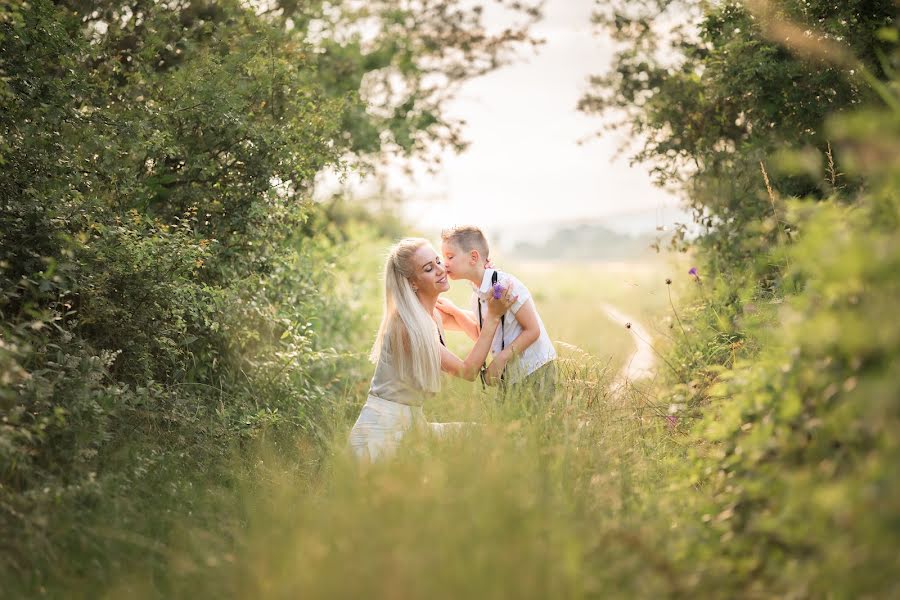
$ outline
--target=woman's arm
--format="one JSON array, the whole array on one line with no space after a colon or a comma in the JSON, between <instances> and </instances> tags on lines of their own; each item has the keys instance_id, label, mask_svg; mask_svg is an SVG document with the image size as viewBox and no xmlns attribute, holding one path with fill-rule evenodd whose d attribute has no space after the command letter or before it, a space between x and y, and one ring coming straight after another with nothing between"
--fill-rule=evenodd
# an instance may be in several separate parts
<instances>
[{"instance_id":1,"label":"woman's arm","mask_svg":"<svg viewBox=\"0 0 900 600\"><path fill-rule=\"evenodd\" d=\"M435 310L434 314L438 316L444 329L447 330L463 330L458 323L456 316L450 312L446 312L440 305L440 298L439 303Z\"/></svg>"},{"instance_id":2,"label":"woman's arm","mask_svg":"<svg viewBox=\"0 0 900 600\"><path fill-rule=\"evenodd\" d=\"M484 319L484 323L474 346L465 359L461 360L445 347L441 346L441 369L450 374L470 381L474 381L486 359L490 350L491 344L501 317L512 304L517 300L517 296L511 296L509 289L503 292L500 299L490 298L488 302L488 313Z\"/></svg>"},{"instance_id":3,"label":"woman's arm","mask_svg":"<svg viewBox=\"0 0 900 600\"><path fill-rule=\"evenodd\" d=\"M474 326L474 335L469 331L473 329L474 319L470 311L465 311L456 305L450 300L439 296L435 307L442 324L445 329L461 331L470 336L473 341L477 340L478 335L477 326Z\"/></svg>"},{"instance_id":4,"label":"woman's arm","mask_svg":"<svg viewBox=\"0 0 900 600\"><path fill-rule=\"evenodd\" d=\"M473 313L462 309L448 299L442 297L438 299L436 307L441 315L442 323L445 329L463 331L472 341L477 341L479 333L478 326Z\"/></svg>"},{"instance_id":5,"label":"woman's arm","mask_svg":"<svg viewBox=\"0 0 900 600\"><path fill-rule=\"evenodd\" d=\"M479 334L479 329L477 321L473 312L462 309L459 309L458 313L455 315L456 321L460 328L468 337L474 341L477 341Z\"/></svg>"},{"instance_id":6,"label":"woman's arm","mask_svg":"<svg viewBox=\"0 0 900 600\"><path fill-rule=\"evenodd\" d=\"M474 381L486 359L489 352L493 338L500 321L500 316L490 315L484 319L484 324L474 346L465 359L461 360L444 346L440 347L442 370L454 376L460 377L469 381Z\"/></svg>"}]
</instances>

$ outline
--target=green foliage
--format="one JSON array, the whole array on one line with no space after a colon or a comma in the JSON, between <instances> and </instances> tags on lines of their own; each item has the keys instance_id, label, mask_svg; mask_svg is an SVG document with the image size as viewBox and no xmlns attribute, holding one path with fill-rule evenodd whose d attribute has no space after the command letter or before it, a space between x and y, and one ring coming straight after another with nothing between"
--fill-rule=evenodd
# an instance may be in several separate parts
<instances>
[{"instance_id":1,"label":"green foliage","mask_svg":"<svg viewBox=\"0 0 900 600\"><path fill-rule=\"evenodd\" d=\"M51 582L48 595L168 598L215 595L229 597L392 597L398 594L416 598L517 597L601 596L613 589L625 597L663 596L684 586L662 546L669 534L668 511L648 499L658 499L670 455L674 463L684 453L636 405L623 406L609 395L609 371L582 353L566 353L560 365L564 376L557 399L498 403L494 394L474 392L471 386L443 394L429 416L440 420L441 406L455 407L462 419L480 424L440 440L411 431L394 460L362 467L349 456L344 435L334 440L333 454L318 477L303 464L303 453L281 438L260 443L237 477L236 494L243 503L239 520L185 518L160 544L148 547L164 566L152 572L146 569L147 560L136 561L113 576L98 582L73 578L67 587ZM216 494L207 494L204 502L217 503ZM358 411L358 398L345 401ZM678 498L666 500L666 505L678 506Z\"/></svg>"},{"instance_id":2,"label":"green foliage","mask_svg":"<svg viewBox=\"0 0 900 600\"><path fill-rule=\"evenodd\" d=\"M830 146L824 122L830 114L850 109L876 97L866 77L885 77L891 66L878 60L892 50L889 42L874 34L894 23L896 8L892 1L862 2L797 1L744 3L740 2L704 3L691 0L655 0L645 3L611 1L602 3L594 19L622 45L610 72L594 78L594 88L582 100L579 108L590 113L609 113L614 122L640 135L644 145L633 149L633 158L651 164L656 182L683 190L699 224L706 228L701 244L730 264L744 261L759 250L765 252L772 235L753 246L743 231L772 213L758 167L780 149L806 150L816 156L815 173L769 173L775 187L785 196L828 197L838 182L826 182L823 177ZM862 182L844 176L839 185L848 190ZM861 62L831 58L853 53Z\"/></svg>"},{"instance_id":3,"label":"green foliage","mask_svg":"<svg viewBox=\"0 0 900 600\"><path fill-rule=\"evenodd\" d=\"M349 163L375 163L391 152L420 153L430 144L457 143L458 127L440 117L447 94L432 86L435 76L454 83L497 65L511 46L527 41L526 23L494 37L481 34L480 12L439 1L400 11L400 3L383 1L361 11L354 3L275 3L269 12L243 2L38 2L0 2L0 523L0 579L37 582L70 576L69 569L102 577L151 546L139 541L163 538L177 519L197 508L198 488L226 489L234 483L234 458L255 437L293 433L309 444L307 461L317 462L330 433L334 401L364 384L358 347L365 344L357 291L343 284L348 250L396 232L396 226L335 202L316 204L309 199L313 179L326 168L341 171ZM363 97L374 80L402 82L398 93ZM75 567L54 561L63 551L81 557ZM224 491L220 507L231 516L239 512Z\"/></svg>"},{"instance_id":4,"label":"green foliage","mask_svg":"<svg viewBox=\"0 0 900 600\"><path fill-rule=\"evenodd\" d=\"M679 312L683 326L667 358L676 367L661 392L679 416L697 421L696 427L684 427L693 457L673 482L674 491L695 497L688 521L672 548L699 593L713 588L724 596L883 597L896 595L898 531L898 361L900 357L900 330L894 325L898 287L900 183L896 158L900 141L895 6L891 3L790 2L704 5L696 36L675 35L683 51L677 68L661 66L646 41L650 30L627 18L600 20L623 29L622 38L631 42L619 57L617 72L602 83L613 88L608 100L586 99L585 108L602 108L631 101L629 126L650 136L638 158L657 163L661 177L669 180L691 162L686 188L704 230L696 242L700 260L695 303Z\"/></svg>"}]
</instances>

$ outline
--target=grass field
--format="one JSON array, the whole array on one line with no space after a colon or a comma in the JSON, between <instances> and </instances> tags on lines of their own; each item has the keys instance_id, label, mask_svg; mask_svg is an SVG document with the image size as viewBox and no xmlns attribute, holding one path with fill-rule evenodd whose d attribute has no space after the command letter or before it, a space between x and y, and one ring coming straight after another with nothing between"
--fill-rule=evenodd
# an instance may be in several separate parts
<instances>
[{"instance_id":1,"label":"grass field","mask_svg":"<svg viewBox=\"0 0 900 600\"><path fill-rule=\"evenodd\" d=\"M565 374L554 402L502 401L475 382L446 382L445 390L425 410L430 420L459 420L477 423L450 439L438 440L411 433L394 459L360 468L346 453L347 422L336 422L332 456L311 471L303 447L293 447L290 440L260 444L254 464L242 463L239 519L233 514L214 525L187 524L163 548L169 567L162 572L138 570L110 584L105 597L404 598L543 598L601 596L614 590L619 597L660 597L679 585L662 548L675 522L659 493L669 464L683 453L659 419L636 399L609 395L610 377L633 348L628 331L607 321L596 303L608 302L647 322L648 329L663 321L668 304L664 281L672 267L661 261L629 264L523 264L508 268L529 286L552 338L581 349L560 345ZM469 289L455 282L450 296L459 303L465 303ZM364 398L344 398L347 411L336 410L334 415L353 414ZM470 342L455 332L449 343L462 354ZM93 589L83 597L98 597Z\"/></svg>"},{"instance_id":2,"label":"grass field","mask_svg":"<svg viewBox=\"0 0 900 600\"><path fill-rule=\"evenodd\" d=\"M684 258L667 255L652 255L644 259L631 261L579 263L565 262L527 262L513 263L503 268L516 275L532 292L538 311L561 357L576 356L611 375L619 372L636 347L632 332L608 319L601 307L604 303L613 305L649 329L654 335L653 344L664 344L671 312L665 282L666 278L675 279L686 270ZM469 308L470 288L468 282L452 282L447 296L460 306ZM465 356L472 346L472 342L460 332L448 332L448 345L458 356ZM452 419L457 412L439 400L434 408L438 417ZM461 395L474 384L458 381L445 381L446 385Z\"/></svg>"},{"instance_id":3,"label":"grass field","mask_svg":"<svg viewBox=\"0 0 900 600\"><path fill-rule=\"evenodd\" d=\"M612 362L617 367L634 348L634 343L626 330L610 322L599 307L603 303L611 304L649 326L658 325L669 313L665 279L686 270L675 260L665 256L631 262L560 263L552 262L533 262L513 264L507 269L526 284L533 294L536 305L552 340L577 346L600 360ZM448 295L455 303L468 308L470 290L467 283L454 282ZM465 345L454 345L459 351Z\"/></svg>"}]
</instances>

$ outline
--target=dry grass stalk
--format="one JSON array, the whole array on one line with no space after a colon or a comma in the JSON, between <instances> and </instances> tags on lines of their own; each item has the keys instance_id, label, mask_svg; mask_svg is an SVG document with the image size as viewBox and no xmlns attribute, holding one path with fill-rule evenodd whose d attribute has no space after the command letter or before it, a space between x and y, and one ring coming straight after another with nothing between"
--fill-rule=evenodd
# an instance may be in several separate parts
<instances>
[{"instance_id":1,"label":"dry grass stalk","mask_svg":"<svg viewBox=\"0 0 900 600\"><path fill-rule=\"evenodd\" d=\"M776 200L776 195L774 190L771 185L770 180L764 165L763 161L760 161L760 166L763 176L775 219L777 220L778 218Z\"/></svg>"},{"instance_id":2,"label":"dry grass stalk","mask_svg":"<svg viewBox=\"0 0 900 600\"><path fill-rule=\"evenodd\" d=\"M832 149L829 141L827 144L827 150L826 155L828 159L828 171L829 181L833 189L837 189L837 179L839 175L836 170L833 155Z\"/></svg>"}]
</instances>

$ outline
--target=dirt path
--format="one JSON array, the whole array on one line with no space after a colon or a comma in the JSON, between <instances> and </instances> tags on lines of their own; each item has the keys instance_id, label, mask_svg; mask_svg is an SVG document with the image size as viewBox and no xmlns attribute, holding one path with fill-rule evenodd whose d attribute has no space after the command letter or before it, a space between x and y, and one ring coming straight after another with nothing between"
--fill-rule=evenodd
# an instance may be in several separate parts
<instances>
[{"instance_id":1,"label":"dirt path","mask_svg":"<svg viewBox=\"0 0 900 600\"><path fill-rule=\"evenodd\" d=\"M631 324L630 332L636 345L636 350L626 361L623 367L616 377L616 385L623 385L628 382L652 376L656 362L656 357L651 345L653 341L648 330L632 317L620 311L615 307L609 304L601 304L601 308L612 321L625 327L627 323Z\"/></svg>"}]
</instances>

